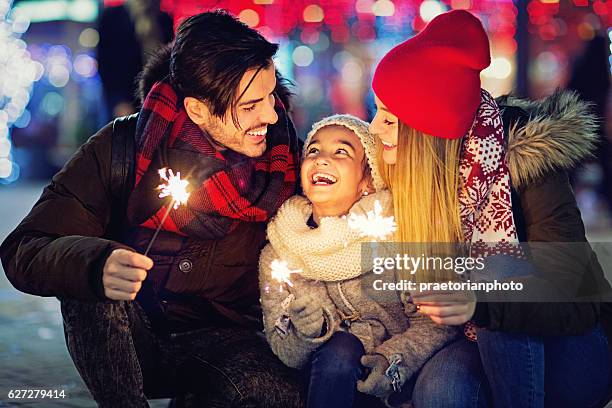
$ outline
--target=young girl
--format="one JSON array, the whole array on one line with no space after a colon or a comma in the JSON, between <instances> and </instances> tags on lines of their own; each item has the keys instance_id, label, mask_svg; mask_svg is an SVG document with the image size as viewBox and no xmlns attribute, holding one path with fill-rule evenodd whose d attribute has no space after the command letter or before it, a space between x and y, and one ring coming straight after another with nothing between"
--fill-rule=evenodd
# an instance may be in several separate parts
<instances>
[{"instance_id":1,"label":"young girl","mask_svg":"<svg viewBox=\"0 0 612 408\"><path fill-rule=\"evenodd\" d=\"M509 99L504 101L503 119L497 103L480 85L479 73L490 64L488 39L479 20L466 11L452 11L434 18L421 33L397 46L384 56L374 72L373 84L378 110L369 128L383 143L383 172L392 193L399 240L407 242L467 242L477 251L491 243L500 255L520 241L586 242L583 224L564 171L591 151L595 123L585 107L572 95L556 95L539 104ZM455 301L461 293L412 294L422 313L441 324L460 325L470 321L464 337L446 347L429 360L418 375L413 395L414 407L478 407L488 405L499 407L593 406L604 397L610 376L607 341L598 322L599 304L591 302L558 303L478 302L467 292L463 301ZM578 287L586 274L602 274L596 259L590 248L577 258L558 250L557 280ZM510 273L520 273L523 267L511 268Z\"/></svg>"},{"instance_id":2,"label":"young girl","mask_svg":"<svg viewBox=\"0 0 612 408\"><path fill-rule=\"evenodd\" d=\"M305 140L304 157L301 167L301 181L305 197L295 196L286 201L268 227L269 244L263 250L260 259L260 286L266 336L275 354L288 366L309 370L308 407L352 407L357 391L386 399L412 377L432 354L454 338L457 330L434 323L420 314L408 298L392 293L392 301L375 300L366 294L364 280L370 271L362 271L361 244L372 240L349 227L349 218L374 210L376 200L380 203L384 213L389 214L392 203L377 167L375 139L369 134L366 123L349 115L335 115L316 123ZM289 270L300 271L290 276L291 284L279 291L279 281L273 279L273 268L283 261Z\"/></svg>"}]
</instances>

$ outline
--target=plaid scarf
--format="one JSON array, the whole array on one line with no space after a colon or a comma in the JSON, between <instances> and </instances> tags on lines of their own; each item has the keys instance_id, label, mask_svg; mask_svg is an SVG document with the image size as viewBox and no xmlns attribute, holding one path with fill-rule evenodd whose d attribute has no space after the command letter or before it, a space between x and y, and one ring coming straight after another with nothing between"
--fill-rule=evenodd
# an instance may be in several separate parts
<instances>
[{"instance_id":1,"label":"plaid scarf","mask_svg":"<svg viewBox=\"0 0 612 408\"><path fill-rule=\"evenodd\" d=\"M268 127L266 152L260 157L251 158L228 149L220 151L215 146L209 135L190 120L172 86L165 80L155 84L145 99L138 119L136 131L136 166L135 185L128 202L127 216L131 225L154 229L159 226L171 202L171 198L160 199L158 187L161 181L157 170L165 167L181 173L181 179L188 179L190 195L187 203L171 210L162 226L163 230L199 239L218 239L224 237L241 222L265 222L271 218L286 199L295 194L298 176L299 150L296 132L281 101L277 98L275 108L279 118L277 123Z\"/></svg>"}]
</instances>

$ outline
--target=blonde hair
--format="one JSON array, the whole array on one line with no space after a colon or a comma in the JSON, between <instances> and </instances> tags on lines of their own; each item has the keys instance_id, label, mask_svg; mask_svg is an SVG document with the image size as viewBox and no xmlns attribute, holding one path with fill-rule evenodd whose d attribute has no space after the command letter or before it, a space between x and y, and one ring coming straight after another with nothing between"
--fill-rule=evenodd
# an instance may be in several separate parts
<instances>
[{"instance_id":1,"label":"blonde hair","mask_svg":"<svg viewBox=\"0 0 612 408\"><path fill-rule=\"evenodd\" d=\"M407 126L400 121L398 129L397 160L395 164L389 165L382 160L379 161L383 178L392 193L395 216L397 225L396 240L402 243L456 243L463 242L463 234L459 211L459 201L460 181L459 168L461 139L445 139L431 136ZM448 278L447 273L437 278ZM431 280L431 274L427 280Z\"/></svg>"}]
</instances>

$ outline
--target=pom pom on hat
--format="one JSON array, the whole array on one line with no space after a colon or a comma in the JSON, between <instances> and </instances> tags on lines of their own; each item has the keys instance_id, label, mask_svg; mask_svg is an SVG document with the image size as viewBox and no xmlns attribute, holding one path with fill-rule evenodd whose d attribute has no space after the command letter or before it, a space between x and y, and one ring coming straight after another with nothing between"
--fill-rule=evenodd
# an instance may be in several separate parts
<instances>
[{"instance_id":1,"label":"pom pom on hat","mask_svg":"<svg viewBox=\"0 0 612 408\"><path fill-rule=\"evenodd\" d=\"M367 162L370 168L373 181L373 185L376 191L380 191L386 188L385 183L379 171L377 155L377 144L375 136L370 133L368 129L369 127L368 123L356 117L349 114L337 114L325 118L313 124L312 128L308 134L304 143L304 149L303 156L306 156L306 150L312 138L317 131L324 127L333 125L342 126L354 132L358 137L363 145Z\"/></svg>"},{"instance_id":2,"label":"pom pom on hat","mask_svg":"<svg viewBox=\"0 0 612 408\"><path fill-rule=\"evenodd\" d=\"M396 46L384 56L376 68L373 79L373 89L376 95L388 109L404 123L412 128L433 136L451 139L463 137L469 131L481 101L480 71L490 65L490 52L488 38L481 23L475 16L464 10L453 10L436 17L417 35Z\"/></svg>"}]
</instances>

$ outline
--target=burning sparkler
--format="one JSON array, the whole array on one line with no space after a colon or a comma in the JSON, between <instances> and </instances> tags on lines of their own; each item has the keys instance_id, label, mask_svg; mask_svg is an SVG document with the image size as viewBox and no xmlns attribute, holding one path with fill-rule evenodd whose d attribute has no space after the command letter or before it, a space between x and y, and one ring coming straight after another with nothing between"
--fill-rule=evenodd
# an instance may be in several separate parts
<instances>
[{"instance_id":1,"label":"burning sparkler","mask_svg":"<svg viewBox=\"0 0 612 408\"><path fill-rule=\"evenodd\" d=\"M173 208L176 209L182 204L186 204L190 194L186 191L189 184L187 180L182 180L180 177L180 171L175 175L172 169L163 168L158 171L161 178L167 182L167 184L161 184L157 187L160 191L159 198L163 198L169 196L171 196L173 200Z\"/></svg>"},{"instance_id":2,"label":"burning sparkler","mask_svg":"<svg viewBox=\"0 0 612 408\"><path fill-rule=\"evenodd\" d=\"M144 253L145 257L147 255L162 226L167 218L172 208L177 209L182 204L186 204L190 194L186 191L189 184L187 180L182 180L180 177L180 172L174 173L172 169L162 168L158 172L162 180L166 181L168 183L162 183L156 188L161 191L158 198L161 198L172 196L172 201L169 207L168 206L165 214L158 226Z\"/></svg>"},{"instance_id":3,"label":"burning sparkler","mask_svg":"<svg viewBox=\"0 0 612 408\"><path fill-rule=\"evenodd\" d=\"M288 267L288 263L284 260L280 260L274 259L271 264L271 277L276 280L280 283L280 291L282 292L283 288L282 284L286 284L290 287L293 287L293 284L290 279L290 275L294 273L299 273L303 271L301 269L293 270Z\"/></svg>"},{"instance_id":4,"label":"burning sparkler","mask_svg":"<svg viewBox=\"0 0 612 408\"><path fill-rule=\"evenodd\" d=\"M364 215L351 214L349 217L348 222L349 227L353 229L358 230L361 237L369 236L377 240L384 240L389 235L396 231L397 226L393 216L386 217L382 215L382 207L379 201L377 199L374 204L374 210L370 210Z\"/></svg>"}]
</instances>

